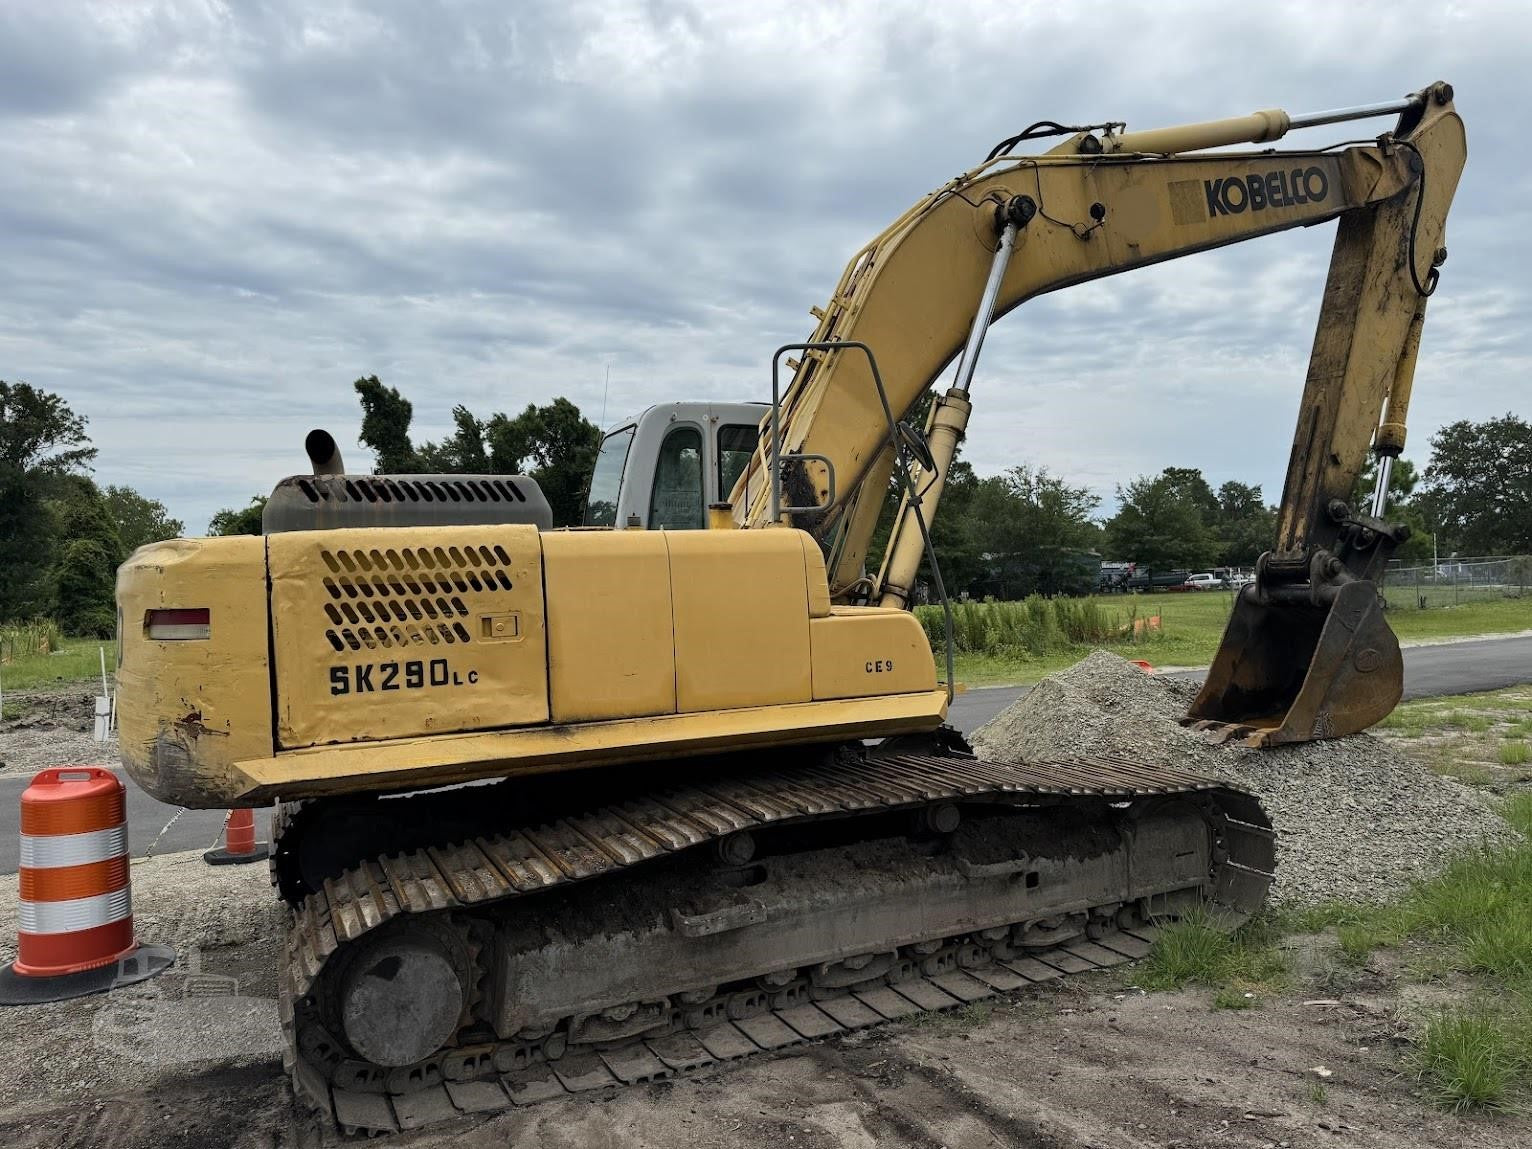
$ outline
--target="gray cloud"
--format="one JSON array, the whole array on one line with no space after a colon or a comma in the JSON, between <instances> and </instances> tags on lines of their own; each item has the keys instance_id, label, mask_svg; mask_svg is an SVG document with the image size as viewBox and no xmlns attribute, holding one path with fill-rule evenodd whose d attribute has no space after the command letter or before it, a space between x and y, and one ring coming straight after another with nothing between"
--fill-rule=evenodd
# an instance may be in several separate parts
<instances>
[{"instance_id":1,"label":"gray cloud","mask_svg":"<svg viewBox=\"0 0 1532 1149\"><path fill-rule=\"evenodd\" d=\"M103 481L130 483L163 500L194 529L299 465L302 433L323 422L349 447L359 418L349 380L375 372L413 398L421 436L440 435L456 402L487 412L567 394L596 417L610 363L609 417L670 397L760 398L772 347L805 334L849 256L923 193L982 157L993 141L1038 118L1173 123L1281 105L1295 111L1387 98L1441 77L1456 83L1472 152L1449 227L1450 259L1428 323L1413 411L1412 455L1443 422L1520 408L1528 363L1529 170L1518 150L1528 15L1515 7L1373 4L1293 6L1157 5L1152 11L868 3L759 9L696 3L186 3L11 5L0 12L0 374L60 392L91 419ZM982 472L1035 461L1105 494L1134 474L1182 464L1278 490L1332 239L1322 227L1166 265L1035 300L998 325L985 349L967 455Z\"/></svg>"}]
</instances>

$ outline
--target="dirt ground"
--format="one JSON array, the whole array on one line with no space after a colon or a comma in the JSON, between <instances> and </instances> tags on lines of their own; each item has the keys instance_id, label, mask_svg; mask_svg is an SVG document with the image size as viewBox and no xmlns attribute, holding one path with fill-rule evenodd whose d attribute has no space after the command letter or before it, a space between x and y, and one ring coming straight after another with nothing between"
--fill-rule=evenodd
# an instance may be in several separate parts
<instances>
[{"instance_id":1,"label":"dirt ground","mask_svg":"<svg viewBox=\"0 0 1532 1149\"><path fill-rule=\"evenodd\" d=\"M1133 987L1133 965L939 1015L845 1036L647 1086L575 1096L479 1121L463 1120L391 1139L394 1145L488 1149L492 1146L607 1147L771 1145L808 1149L843 1147L1106 1149L1194 1147L1427 1146L1508 1149L1532 1143L1532 1119L1462 1118L1440 1113L1417 1096L1403 1059L1416 988L1380 970L1341 994L1301 977L1290 992L1242 1012L1214 1009L1211 989L1147 995ZM279 923L263 867L214 869L187 853L135 865L135 899L140 937L176 944L179 968L142 986L68 1003L0 1010L0 1045L9 1055L0 1078L0 1143L9 1147L110 1146L116 1149L319 1145L337 1140L296 1108L281 1069L273 985ZM0 892L0 936L14 937L14 886Z\"/></svg>"},{"instance_id":2,"label":"dirt ground","mask_svg":"<svg viewBox=\"0 0 1532 1149\"><path fill-rule=\"evenodd\" d=\"M108 742L98 743L93 739L95 687L75 684L24 691L7 691L4 698L4 710L0 722L0 774L12 773L29 774L54 765L92 765L115 766L119 760L115 733Z\"/></svg>"},{"instance_id":3,"label":"dirt ground","mask_svg":"<svg viewBox=\"0 0 1532 1149\"><path fill-rule=\"evenodd\" d=\"M1310 1146L1511 1148L1532 1144L1532 1117L1452 1117L1422 1098L1406 1064L1411 1029L1432 993L1378 960L1337 988L1324 939L1294 939L1294 985L1246 1010L1216 1009L1211 988L1147 995L1134 987L1134 965L1032 988L962 1010L839 1037L645 1086L582 1095L390 1138L389 1145L473 1149L507 1146L595 1149L677 1146L737 1146L1081 1149L1303 1149ZM153 981L98 997L51 1005L0 1009L0 1145L22 1149L58 1145L145 1149L216 1146L267 1147L333 1144L340 1139L296 1106L282 1070L274 985L281 924L264 866L212 869L195 853L160 857L134 865L134 899L140 937L175 945L178 967ZM89 726L89 703L59 691L6 731L68 737ZM0 880L0 960L10 961L15 928L15 880Z\"/></svg>"}]
</instances>

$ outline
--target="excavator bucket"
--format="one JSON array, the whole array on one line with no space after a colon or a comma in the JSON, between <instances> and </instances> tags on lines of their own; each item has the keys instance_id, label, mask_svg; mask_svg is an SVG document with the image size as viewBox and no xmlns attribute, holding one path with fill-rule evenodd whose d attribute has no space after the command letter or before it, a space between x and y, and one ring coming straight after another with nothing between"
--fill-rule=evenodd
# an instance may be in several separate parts
<instances>
[{"instance_id":1,"label":"excavator bucket","mask_svg":"<svg viewBox=\"0 0 1532 1149\"><path fill-rule=\"evenodd\" d=\"M1321 588L1316 601L1306 593L1263 597L1254 583L1242 588L1208 676L1183 724L1219 734L1221 740L1238 737L1250 746L1268 746L1344 736L1365 730L1391 712L1402 695L1402 659L1397 640L1385 619L1375 585L1360 579Z\"/></svg>"}]
</instances>

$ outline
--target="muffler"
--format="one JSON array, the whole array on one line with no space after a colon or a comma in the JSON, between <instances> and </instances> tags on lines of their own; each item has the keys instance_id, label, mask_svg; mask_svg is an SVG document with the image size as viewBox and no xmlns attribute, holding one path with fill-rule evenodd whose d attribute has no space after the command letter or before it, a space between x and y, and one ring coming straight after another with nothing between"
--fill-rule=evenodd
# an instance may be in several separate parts
<instances>
[{"instance_id":1,"label":"muffler","mask_svg":"<svg viewBox=\"0 0 1532 1149\"><path fill-rule=\"evenodd\" d=\"M1403 666L1398 641L1386 621L1377 587L1372 581L1351 576L1340 561L1321 551L1316 553L1307 582L1267 584L1264 572L1240 591L1210 672L1182 724L1214 732L1220 741L1238 737L1248 746L1260 747L1346 736L1362 731L1388 715L1401 698Z\"/></svg>"}]
</instances>

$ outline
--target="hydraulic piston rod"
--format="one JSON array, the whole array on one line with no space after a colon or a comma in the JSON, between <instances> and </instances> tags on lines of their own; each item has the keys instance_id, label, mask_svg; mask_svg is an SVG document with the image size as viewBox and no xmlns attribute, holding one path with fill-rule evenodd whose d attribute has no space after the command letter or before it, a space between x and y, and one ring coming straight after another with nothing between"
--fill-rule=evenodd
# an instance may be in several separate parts
<instances>
[{"instance_id":1,"label":"hydraulic piston rod","mask_svg":"<svg viewBox=\"0 0 1532 1149\"><path fill-rule=\"evenodd\" d=\"M1276 108L1235 118L1149 130L1108 134L1097 142L1103 151L1111 153L1173 154L1247 143L1268 143L1279 139L1293 130L1403 113L1423 106L1428 98L1439 89L1446 89L1441 102L1451 99L1450 86L1437 85L1432 88L1398 100L1292 115ZM1088 137L1083 149L1094 137Z\"/></svg>"},{"instance_id":2,"label":"hydraulic piston rod","mask_svg":"<svg viewBox=\"0 0 1532 1149\"><path fill-rule=\"evenodd\" d=\"M968 394L987 330L992 323L1000 289L1020 231L1036 213L1036 204L1030 197L1016 196L998 212L1002 224L999 240L951 389L934 401L926 430L934 471L915 474L911 487L928 522L934 518L949 469L967 425L971 410ZM879 577L880 606L906 607L925 548L908 495L902 498Z\"/></svg>"},{"instance_id":3,"label":"hydraulic piston rod","mask_svg":"<svg viewBox=\"0 0 1532 1149\"><path fill-rule=\"evenodd\" d=\"M1373 518L1381 519L1386 510L1388 489L1394 460L1394 456L1385 454L1378 457L1379 464L1375 480L1375 486L1370 513Z\"/></svg>"},{"instance_id":4,"label":"hydraulic piston rod","mask_svg":"<svg viewBox=\"0 0 1532 1149\"><path fill-rule=\"evenodd\" d=\"M951 390L964 394L968 393L987 330L991 322L1002 280L1013 253L1019 229L1017 222L1007 221L1002 230L999 242L972 326L960 360L958 374Z\"/></svg>"}]
</instances>

